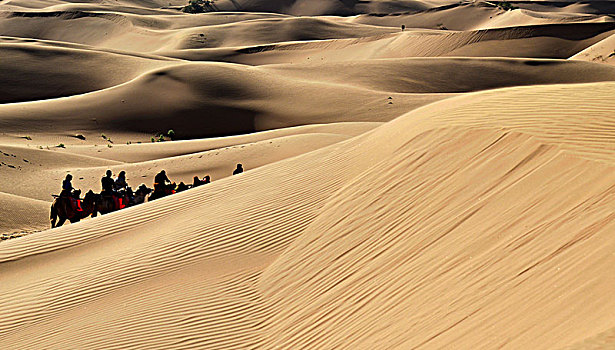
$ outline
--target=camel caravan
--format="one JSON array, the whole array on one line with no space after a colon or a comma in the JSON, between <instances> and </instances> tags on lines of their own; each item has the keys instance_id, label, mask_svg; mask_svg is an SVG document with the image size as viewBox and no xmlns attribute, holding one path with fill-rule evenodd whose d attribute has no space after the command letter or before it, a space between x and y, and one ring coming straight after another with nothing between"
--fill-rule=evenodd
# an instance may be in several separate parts
<instances>
[{"instance_id":1,"label":"camel caravan","mask_svg":"<svg viewBox=\"0 0 615 350\"><path fill-rule=\"evenodd\" d=\"M102 190L99 194L89 190L81 199L81 191L72 187L72 175L68 174L62 184L62 192L58 195L51 195L55 198L51 206L50 219L52 228L61 226L67 221L74 223L89 216L95 217L99 214L105 214L156 199L160 198L192 188L207 184L211 182L210 176L207 175L201 179L195 175L192 184L178 183L172 182L167 176L165 170L160 171L155 177L153 190L142 183L135 191L127 184L125 171L121 171L114 180L111 170L107 170L105 175L101 180ZM238 164L232 175L236 175L243 172L242 164Z\"/></svg>"}]
</instances>

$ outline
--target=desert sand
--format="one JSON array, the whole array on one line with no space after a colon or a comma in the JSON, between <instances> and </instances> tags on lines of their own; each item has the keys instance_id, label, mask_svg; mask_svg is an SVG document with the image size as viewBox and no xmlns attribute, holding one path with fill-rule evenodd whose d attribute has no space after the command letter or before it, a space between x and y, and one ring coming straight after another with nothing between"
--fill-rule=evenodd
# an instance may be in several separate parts
<instances>
[{"instance_id":1,"label":"desert sand","mask_svg":"<svg viewBox=\"0 0 615 350\"><path fill-rule=\"evenodd\" d=\"M615 347L615 6L611 1L511 1L512 9L498 2L433 0L214 0L206 14L183 13L184 0L0 0L0 236L0 349L594 349ZM151 185L155 174L164 168L177 183L210 174L213 183L98 217L49 230L49 207L68 172L76 189L100 191L100 179L106 170L126 171L130 186ZM172 129L177 139L152 143L152 137ZM236 163L242 163L247 172L231 177Z\"/></svg>"}]
</instances>

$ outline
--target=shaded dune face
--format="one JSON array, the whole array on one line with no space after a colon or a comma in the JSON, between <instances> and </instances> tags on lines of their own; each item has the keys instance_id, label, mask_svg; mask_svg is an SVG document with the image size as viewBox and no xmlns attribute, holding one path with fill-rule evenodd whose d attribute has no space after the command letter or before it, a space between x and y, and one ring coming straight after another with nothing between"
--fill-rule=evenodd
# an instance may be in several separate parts
<instances>
[{"instance_id":1,"label":"shaded dune face","mask_svg":"<svg viewBox=\"0 0 615 350\"><path fill-rule=\"evenodd\" d=\"M0 4L0 180L0 345L1 349L230 349L603 348L613 347L615 215L615 77L613 2L511 2L512 8L489 2L462 3L445 0L320 0L215 0L202 15L180 12L185 0L121 0L112 2L3 0ZM152 185L155 174L163 168L174 182L192 183L193 176L211 175L212 183L126 209L49 230L49 207L66 174L73 174L73 187L100 192L100 178L108 168L115 174L125 170L130 186ZM242 163L246 172L231 177L236 164Z\"/></svg>"}]
</instances>

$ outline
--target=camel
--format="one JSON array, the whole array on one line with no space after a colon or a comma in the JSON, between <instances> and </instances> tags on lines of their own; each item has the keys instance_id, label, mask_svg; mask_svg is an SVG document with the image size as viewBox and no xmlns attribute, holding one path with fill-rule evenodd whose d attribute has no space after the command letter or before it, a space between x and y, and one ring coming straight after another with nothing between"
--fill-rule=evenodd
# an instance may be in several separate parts
<instances>
[{"instance_id":1,"label":"camel","mask_svg":"<svg viewBox=\"0 0 615 350\"><path fill-rule=\"evenodd\" d=\"M128 191L121 191L120 196L112 195L105 195L101 192L100 194L95 194L95 204L93 212L91 217L96 217L99 213L102 215L121 209L129 204L130 200L130 196ZM118 207L118 203L116 202L116 198L121 198L123 205L122 207Z\"/></svg>"},{"instance_id":2,"label":"camel","mask_svg":"<svg viewBox=\"0 0 615 350\"><path fill-rule=\"evenodd\" d=\"M56 197L51 206L50 216L51 228L62 226L67 219L72 223L77 222L84 218L90 216L93 212L95 205L95 194L91 190L86 193L84 200L78 199L81 203L81 207L82 211L75 211L72 207L68 197ZM79 197L81 191L76 191L75 197ZM60 220L56 223L57 218Z\"/></svg>"},{"instance_id":3,"label":"camel","mask_svg":"<svg viewBox=\"0 0 615 350\"><path fill-rule=\"evenodd\" d=\"M153 191L152 189L147 187L143 184L142 185L138 187L134 194L131 198L130 202L130 206L144 203L147 196L149 194Z\"/></svg>"},{"instance_id":4,"label":"camel","mask_svg":"<svg viewBox=\"0 0 615 350\"><path fill-rule=\"evenodd\" d=\"M148 198L148 202L156 199L160 198L176 193L175 189L177 188L176 183L166 185L162 185L157 188L155 187L154 191L150 194Z\"/></svg>"},{"instance_id":5,"label":"camel","mask_svg":"<svg viewBox=\"0 0 615 350\"><path fill-rule=\"evenodd\" d=\"M98 213L102 215L131 206L144 203L147 196L153 190L143 185L141 185L134 194L130 187L125 191L120 191L119 193L123 206L119 207L113 196L105 195L101 192L100 194L94 194L95 198L95 205L92 213L92 217L97 217Z\"/></svg>"}]
</instances>

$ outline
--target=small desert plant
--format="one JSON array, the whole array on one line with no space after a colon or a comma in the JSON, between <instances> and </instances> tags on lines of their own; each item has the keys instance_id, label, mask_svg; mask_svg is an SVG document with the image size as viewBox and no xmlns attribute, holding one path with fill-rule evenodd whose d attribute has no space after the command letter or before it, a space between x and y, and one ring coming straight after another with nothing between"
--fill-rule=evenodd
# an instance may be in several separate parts
<instances>
[{"instance_id":1,"label":"small desert plant","mask_svg":"<svg viewBox=\"0 0 615 350\"><path fill-rule=\"evenodd\" d=\"M160 135L157 141L158 142L164 142L165 140L163 135Z\"/></svg>"},{"instance_id":2,"label":"small desert plant","mask_svg":"<svg viewBox=\"0 0 615 350\"><path fill-rule=\"evenodd\" d=\"M169 129L171 130L168 130L167 135L171 140L174 140L175 136L175 131L173 129Z\"/></svg>"},{"instance_id":3,"label":"small desert plant","mask_svg":"<svg viewBox=\"0 0 615 350\"><path fill-rule=\"evenodd\" d=\"M76 134L74 137L81 140L86 140L85 136L81 134Z\"/></svg>"},{"instance_id":4,"label":"small desert plant","mask_svg":"<svg viewBox=\"0 0 615 350\"><path fill-rule=\"evenodd\" d=\"M59 143L56 147L61 148L65 148L65 145L63 143Z\"/></svg>"},{"instance_id":5,"label":"small desert plant","mask_svg":"<svg viewBox=\"0 0 615 350\"><path fill-rule=\"evenodd\" d=\"M156 140L154 137L153 137L151 137L151 141L152 143L157 141Z\"/></svg>"},{"instance_id":6,"label":"small desert plant","mask_svg":"<svg viewBox=\"0 0 615 350\"><path fill-rule=\"evenodd\" d=\"M109 148L110 148L114 147L110 144L107 144L108 149Z\"/></svg>"},{"instance_id":7,"label":"small desert plant","mask_svg":"<svg viewBox=\"0 0 615 350\"><path fill-rule=\"evenodd\" d=\"M105 139L106 140L107 140L107 136L103 133L102 135L101 133L101 138Z\"/></svg>"},{"instance_id":8,"label":"small desert plant","mask_svg":"<svg viewBox=\"0 0 615 350\"><path fill-rule=\"evenodd\" d=\"M27 140L31 140L33 139L29 136L24 136L23 138Z\"/></svg>"}]
</instances>

